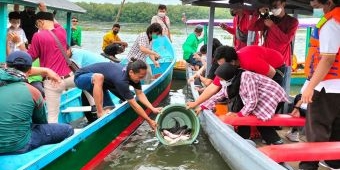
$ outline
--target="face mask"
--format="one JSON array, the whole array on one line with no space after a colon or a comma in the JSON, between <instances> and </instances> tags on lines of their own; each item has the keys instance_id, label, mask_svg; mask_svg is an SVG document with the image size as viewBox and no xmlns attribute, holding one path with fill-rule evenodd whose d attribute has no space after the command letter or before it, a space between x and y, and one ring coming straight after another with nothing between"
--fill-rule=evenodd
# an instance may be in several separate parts
<instances>
[{"instance_id":1,"label":"face mask","mask_svg":"<svg viewBox=\"0 0 340 170\"><path fill-rule=\"evenodd\" d=\"M313 17L321 18L324 14L323 8L313 8Z\"/></svg>"},{"instance_id":2,"label":"face mask","mask_svg":"<svg viewBox=\"0 0 340 170\"><path fill-rule=\"evenodd\" d=\"M220 80L220 84L224 87L227 87L231 85L231 81Z\"/></svg>"},{"instance_id":3,"label":"face mask","mask_svg":"<svg viewBox=\"0 0 340 170\"><path fill-rule=\"evenodd\" d=\"M152 34L152 36L151 36L153 40L158 38L158 35L156 34Z\"/></svg>"},{"instance_id":4,"label":"face mask","mask_svg":"<svg viewBox=\"0 0 340 170\"><path fill-rule=\"evenodd\" d=\"M279 16L281 14L282 10L282 8L278 8L276 9L272 9L271 12L272 12L274 16Z\"/></svg>"},{"instance_id":5,"label":"face mask","mask_svg":"<svg viewBox=\"0 0 340 170\"><path fill-rule=\"evenodd\" d=\"M119 33L119 31L113 30L113 34L115 34L115 35Z\"/></svg>"},{"instance_id":6,"label":"face mask","mask_svg":"<svg viewBox=\"0 0 340 170\"><path fill-rule=\"evenodd\" d=\"M165 17L165 13L159 12L158 15L160 17Z\"/></svg>"}]
</instances>

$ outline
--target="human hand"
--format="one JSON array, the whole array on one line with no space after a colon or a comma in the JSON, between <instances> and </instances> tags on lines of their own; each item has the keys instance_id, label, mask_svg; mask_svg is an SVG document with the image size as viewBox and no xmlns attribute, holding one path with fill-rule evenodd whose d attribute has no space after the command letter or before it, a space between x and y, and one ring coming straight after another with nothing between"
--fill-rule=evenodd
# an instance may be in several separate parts
<instances>
[{"instance_id":1,"label":"human hand","mask_svg":"<svg viewBox=\"0 0 340 170\"><path fill-rule=\"evenodd\" d=\"M300 113L299 109L296 108L295 107L290 115L293 117L300 117Z\"/></svg>"},{"instance_id":2,"label":"human hand","mask_svg":"<svg viewBox=\"0 0 340 170\"><path fill-rule=\"evenodd\" d=\"M195 77L195 75L191 76L190 76L187 82L190 83L194 81Z\"/></svg>"},{"instance_id":3,"label":"human hand","mask_svg":"<svg viewBox=\"0 0 340 170\"><path fill-rule=\"evenodd\" d=\"M199 61L201 60L201 55L200 57L199 53L195 53L193 57L195 59Z\"/></svg>"},{"instance_id":4,"label":"human hand","mask_svg":"<svg viewBox=\"0 0 340 170\"><path fill-rule=\"evenodd\" d=\"M195 110L196 115L198 115L202 112L202 108L201 107L197 107Z\"/></svg>"},{"instance_id":5,"label":"human hand","mask_svg":"<svg viewBox=\"0 0 340 170\"><path fill-rule=\"evenodd\" d=\"M220 23L219 25L223 30L227 30L227 26L228 27L225 23Z\"/></svg>"},{"instance_id":6,"label":"human hand","mask_svg":"<svg viewBox=\"0 0 340 170\"><path fill-rule=\"evenodd\" d=\"M52 84L54 85L58 84L62 82L62 80L58 74L52 70L48 68L45 69L47 69L46 72L46 76L50 79Z\"/></svg>"},{"instance_id":7,"label":"human hand","mask_svg":"<svg viewBox=\"0 0 340 170\"><path fill-rule=\"evenodd\" d=\"M21 42L21 38L20 37L17 33L13 32L11 34L10 32L7 36L7 41L10 42L10 41L16 44Z\"/></svg>"},{"instance_id":8,"label":"human hand","mask_svg":"<svg viewBox=\"0 0 340 170\"><path fill-rule=\"evenodd\" d=\"M200 93L202 93L205 89L205 87L195 87L196 90Z\"/></svg>"},{"instance_id":9,"label":"human hand","mask_svg":"<svg viewBox=\"0 0 340 170\"><path fill-rule=\"evenodd\" d=\"M161 109L162 111L163 107L156 107L158 108L154 108L153 107L152 112L156 114L161 113Z\"/></svg>"},{"instance_id":10,"label":"human hand","mask_svg":"<svg viewBox=\"0 0 340 170\"><path fill-rule=\"evenodd\" d=\"M156 131L157 125L157 124L154 120L150 119L151 120L147 120L148 123L151 128L155 131Z\"/></svg>"},{"instance_id":11,"label":"human hand","mask_svg":"<svg viewBox=\"0 0 340 170\"><path fill-rule=\"evenodd\" d=\"M128 45L126 42L121 42L121 45L125 47L125 48L129 46Z\"/></svg>"},{"instance_id":12,"label":"human hand","mask_svg":"<svg viewBox=\"0 0 340 170\"><path fill-rule=\"evenodd\" d=\"M313 102L312 99L314 93L314 89L309 87L307 87L303 92L301 98L302 103L311 103Z\"/></svg>"},{"instance_id":13,"label":"human hand","mask_svg":"<svg viewBox=\"0 0 340 170\"><path fill-rule=\"evenodd\" d=\"M159 68L160 66L159 62L157 61L155 61L153 62L156 68Z\"/></svg>"},{"instance_id":14,"label":"human hand","mask_svg":"<svg viewBox=\"0 0 340 170\"><path fill-rule=\"evenodd\" d=\"M226 115L226 116L231 117L237 117L237 113L233 112L228 112Z\"/></svg>"},{"instance_id":15,"label":"human hand","mask_svg":"<svg viewBox=\"0 0 340 170\"><path fill-rule=\"evenodd\" d=\"M196 107L198 105L194 102L187 102L186 105L186 109L192 109Z\"/></svg>"},{"instance_id":16,"label":"human hand","mask_svg":"<svg viewBox=\"0 0 340 170\"><path fill-rule=\"evenodd\" d=\"M274 22L270 19L266 19L265 18L264 23L267 27L270 27L274 25Z\"/></svg>"},{"instance_id":17,"label":"human hand","mask_svg":"<svg viewBox=\"0 0 340 170\"><path fill-rule=\"evenodd\" d=\"M269 12L269 8L267 7L261 7L260 9L259 7L259 12L262 13L264 13Z\"/></svg>"}]
</instances>

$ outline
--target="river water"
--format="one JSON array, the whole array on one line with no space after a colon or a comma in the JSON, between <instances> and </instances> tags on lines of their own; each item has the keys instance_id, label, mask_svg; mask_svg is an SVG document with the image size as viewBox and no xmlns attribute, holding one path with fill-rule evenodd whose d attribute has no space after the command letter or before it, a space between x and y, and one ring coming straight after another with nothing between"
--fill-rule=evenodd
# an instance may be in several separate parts
<instances>
[{"instance_id":1,"label":"river water","mask_svg":"<svg viewBox=\"0 0 340 170\"><path fill-rule=\"evenodd\" d=\"M180 146L165 146L161 144L156 140L155 135L151 130L147 123L144 122L127 140L108 156L104 160L95 170L106 170L110 169L115 170L229 170L228 166L210 143L207 136L202 131L198 137L199 144ZM184 81L173 80L172 87L168 97L161 102L160 106L165 106L169 104L179 103L184 104L186 101L193 100Z\"/></svg>"},{"instance_id":2,"label":"river water","mask_svg":"<svg viewBox=\"0 0 340 170\"><path fill-rule=\"evenodd\" d=\"M124 170L229 170L228 166L214 149L211 145L206 135L201 131L198 139L200 144L194 145L178 146L174 147L164 146L157 142L147 123L143 123L136 131L133 135L129 137L126 141L107 157L103 161L96 169L99 170L105 169ZM83 31L82 47L96 53L101 53L102 38L105 33L112 28L109 23L97 23L99 29L93 29L96 31ZM187 87L185 81L173 80L170 95L159 105L164 106L174 103L179 103L183 104L187 101L192 99ZM126 56L129 50L139 33L146 31L147 25L143 24L122 24L119 35L122 40L127 42L129 46L123 54L118 55L118 59ZM187 36L187 33L191 33L194 28L193 26L176 26L171 28L174 33L172 37L175 51L177 59L182 59L182 51L181 47ZM304 61L305 35L305 30L297 32L295 43L295 53L298 57L298 61ZM225 45L232 45L232 36L215 26L214 33L214 37L219 39ZM293 88L293 93L297 92L299 88ZM93 26L95 24L91 23L89 25Z\"/></svg>"}]
</instances>

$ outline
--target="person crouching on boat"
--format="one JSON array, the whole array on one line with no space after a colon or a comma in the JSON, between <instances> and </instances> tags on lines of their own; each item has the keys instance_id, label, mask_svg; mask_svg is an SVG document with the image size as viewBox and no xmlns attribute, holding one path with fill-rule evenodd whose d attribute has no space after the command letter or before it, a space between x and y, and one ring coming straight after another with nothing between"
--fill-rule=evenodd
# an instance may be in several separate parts
<instances>
[{"instance_id":1,"label":"person crouching on boat","mask_svg":"<svg viewBox=\"0 0 340 170\"><path fill-rule=\"evenodd\" d=\"M95 103L97 110L97 116L100 117L104 115L105 113L103 106L115 106L110 97L108 90L111 92L123 101L127 100L136 113L145 119L154 130L157 125L155 121L149 118L144 110L136 101L133 94L129 88L130 84L135 90L135 93L140 102L142 103L154 113L159 113L162 108L160 107L157 108L153 107L143 92L140 81L146 76L147 69L147 65L144 61L140 60L133 60L125 67L117 63L108 62L98 63L81 68L75 73L75 83L78 88L85 90L92 94L94 98Z\"/></svg>"},{"instance_id":2,"label":"person crouching on boat","mask_svg":"<svg viewBox=\"0 0 340 170\"><path fill-rule=\"evenodd\" d=\"M199 53L196 53L198 48L198 45L203 42L204 39L203 38L199 38L202 34L203 30L203 26L201 25L197 25L194 30L194 32L189 35L186 40L183 44L182 46L183 52L183 59L190 65L192 69L196 71L199 70L200 67L202 67L202 62L198 59L200 59Z\"/></svg>"},{"instance_id":3,"label":"person crouching on boat","mask_svg":"<svg viewBox=\"0 0 340 170\"><path fill-rule=\"evenodd\" d=\"M50 78L59 82L61 81L59 76L49 68L32 68L32 58L27 52L17 51L12 53L7 57L6 62L7 68L3 69L0 69L0 97L2 100L0 103L0 155L11 154L19 154L28 152L43 145L52 144L60 142L75 133L71 125L59 123L47 123L47 114L44 102L40 92L35 88L27 83L27 75L38 73L48 74Z\"/></svg>"},{"instance_id":4,"label":"person crouching on boat","mask_svg":"<svg viewBox=\"0 0 340 170\"><path fill-rule=\"evenodd\" d=\"M156 39L161 35L163 30L160 24L158 23L153 23L147 28L146 32L144 32L139 35L134 43L131 48L127 56L128 61L132 61L133 59L137 60L141 60L145 62L146 62L146 58L149 56L155 66L156 67L160 67L158 60L160 57L160 55L154 51L151 50L151 42ZM147 64L148 69L147 70L147 74L144 80L144 84L150 84L151 82L152 76L152 72L151 67Z\"/></svg>"},{"instance_id":5,"label":"person crouching on boat","mask_svg":"<svg viewBox=\"0 0 340 170\"><path fill-rule=\"evenodd\" d=\"M228 63L225 63L218 67L215 73L220 79L220 82L223 88L223 94L214 96L200 105L200 107L195 111L198 113L203 109L212 109L215 105L216 102L225 97L231 100L238 99L233 102L239 102L243 105L241 111L240 109L238 113L232 112L227 113L227 116L237 117L235 116L243 117L248 115L253 114L259 119L265 121L270 120L275 113L278 103L288 101L287 95L282 87L277 83L271 79L263 75L258 74L253 72L243 70L236 67ZM282 144L282 140L276 132L274 127L265 127L259 126L257 127L262 137L265 140L267 144ZM238 134L246 139L250 138L250 126L238 126Z\"/></svg>"}]
</instances>

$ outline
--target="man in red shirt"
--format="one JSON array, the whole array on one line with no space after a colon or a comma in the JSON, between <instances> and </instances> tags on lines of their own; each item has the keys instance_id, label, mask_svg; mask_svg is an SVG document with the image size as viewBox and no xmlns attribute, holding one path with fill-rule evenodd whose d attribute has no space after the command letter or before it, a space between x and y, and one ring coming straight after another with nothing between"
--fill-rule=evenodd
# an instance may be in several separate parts
<instances>
[{"instance_id":1,"label":"man in red shirt","mask_svg":"<svg viewBox=\"0 0 340 170\"><path fill-rule=\"evenodd\" d=\"M230 9L230 12L233 17L234 15L233 22L233 26L231 27L223 23L219 26L224 30L225 30L234 36L233 41L234 47L237 51L246 46L247 46L247 42L252 45L258 45L258 34L256 31L253 38L252 36L252 39L248 39L248 31L249 31L248 27L252 24L257 21L259 14L256 12L244 9L242 9L244 1L242 0L230 0L229 3L235 5L235 7Z\"/></svg>"},{"instance_id":2,"label":"man in red shirt","mask_svg":"<svg viewBox=\"0 0 340 170\"><path fill-rule=\"evenodd\" d=\"M285 11L286 0L270 0L271 12L274 14L267 17L261 17L254 23L249 26L249 30L258 31L263 31L263 35L264 39L263 46L269 48L276 50L282 54L284 58L285 63L288 68L285 74L285 80L284 80L286 92L289 92L290 78L291 70L292 50L291 46L297 29L299 24L297 19L288 15ZM269 11L269 8L265 7L260 9L260 13L265 13Z\"/></svg>"}]
</instances>

